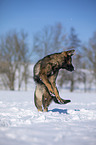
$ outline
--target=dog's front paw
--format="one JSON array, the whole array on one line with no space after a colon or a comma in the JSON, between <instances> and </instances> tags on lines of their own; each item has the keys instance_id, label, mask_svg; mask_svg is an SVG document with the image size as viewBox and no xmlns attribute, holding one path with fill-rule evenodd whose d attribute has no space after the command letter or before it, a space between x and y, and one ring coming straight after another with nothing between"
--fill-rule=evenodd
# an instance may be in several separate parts
<instances>
[{"instance_id":1,"label":"dog's front paw","mask_svg":"<svg viewBox=\"0 0 96 145\"><path fill-rule=\"evenodd\" d=\"M72 101L70 100L65 100L61 98L57 100L59 101L58 102L61 104L66 104Z\"/></svg>"},{"instance_id":2,"label":"dog's front paw","mask_svg":"<svg viewBox=\"0 0 96 145\"><path fill-rule=\"evenodd\" d=\"M66 104L72 101L70 100L64 100L64 104Z\"/></svg>"}]
</instances>

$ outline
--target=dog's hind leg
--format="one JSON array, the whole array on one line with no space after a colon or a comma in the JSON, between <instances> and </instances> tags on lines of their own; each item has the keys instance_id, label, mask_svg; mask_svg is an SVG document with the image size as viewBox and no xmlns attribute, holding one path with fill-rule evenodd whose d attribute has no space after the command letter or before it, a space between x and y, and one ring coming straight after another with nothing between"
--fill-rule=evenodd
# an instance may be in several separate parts
<instances>
[{"instance_id":1,"label":"dog's hind leg","mask_svg":"<svg viewBox=\"0 0 96 145\"><path fill-rule=\"evenodd\" d=\"M48 107L50 104L52 100L52 98L49 93L47 89L44 84L37 84L35 92L34 97L35 106L37 107L38 111L43 111L47 112L48 111Z\"/></svg>"},{"instance_id":2,"label":"dog's hind leg","mask_svg":"<svg viewBox=\"0 0 96 145\"><path fill-rule=\"evenodd\" d=\"M47 89L45 87L45 89L42 100L44 109L44 112L47 112L48 110L48 108L52 101L52 97L49 93Z\"/></svg>"},{"instance_id":3,"label":"dog's hind leg","mask_svg":"<svg viewBox=\"0 0 96 145\"><path fill-rule=\"evenodd\" d=\"M43 105L42 107L43 103L42 105L42 99L44 92L44 85L38 84L37 84L35 92L34 97L35 106L37 107L38 111L43 111L43 107L42 109Z\"/></svg>"}]
</instances>

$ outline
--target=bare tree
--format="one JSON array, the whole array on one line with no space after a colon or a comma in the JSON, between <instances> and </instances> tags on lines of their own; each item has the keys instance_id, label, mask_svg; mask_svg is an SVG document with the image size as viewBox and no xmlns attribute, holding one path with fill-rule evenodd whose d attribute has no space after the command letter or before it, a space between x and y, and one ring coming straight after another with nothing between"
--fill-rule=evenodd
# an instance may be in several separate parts
<instances>
[{"instance_id":1,"label":"bare tree","mask_svg":"<svg viewBox=\"0 0 96 145\"><path fill-rule=\"evenodd\" d=\"M95 87L96 85L96 32L94 32L93 37L89 40L89 44L90 50L89 51L90 55L88 55L90 62L92 65L93 69L93 73L95 81Z\"/></svg>"},{"instance_id":2,"label":"bare tree","mask_svg":"<svg viewBox=\"0 0 96 145\"><path fill-rule=\"evenodd\" d=\"M18 79L18 84L19 82L18 87L19 85L18 89L20 90L23 80L25 84L25 90L27 90L27 86L28 80L30 75L28 74L29 72L29 66L31 54L28 48L28 45L26 40L28 35L28 34L23 32L22 30L21 33L21 38L19 38L19 44L20 50L19 48L18 63L18 74L19 72Z\"/></svg>"},{"instance_id":3,"label":"bare tree","mask_svg":"<svg viewBox=\"0 0 96 145\"><path fill-rule=\"evenodd\" d=\"M26 74L25 72L22 72L22 66L23 67L25 67L25 63L28 63L30 59L29 51L28 46L26 42L27 34L22 31L21 33L18 33L14 31L15 32L9 32L6 36L1 38L0 41L0 49L1 53L0 60L1 64L0 62L0 73L2 73L6 75L7 76L6 79L6 84L8 85L9 89L14 90L15 88L15 81L17 77L18 77L18 89L20 90L21 85L23 80L24 80L23 75L24 73ZM28 64L26 70L27 72L28 69ZM18 71L18 76L16 74ZM23 71L25 71L25 69L23 69ZM1 76L4 77L4 75Z\"/></svg>"},{"instance_id":4,"label":"bare tree","mask_svg":"<svg viewBox=\"0 0 96 145\"><path fill-rule=\"evenodd\" d=\"M5 39L3 38L2 37L0 48L1 46L1 56L2 54L1 61L1 65L5 64L7 64L3 66L2 69L2 70L6 70L4 72L6 75L8 79L6 81L8 85L11 90L14 90L15 76L16 71L17 67L17 63L16 62L13 66L13 64L17 56L15 55L16 53L15 54L14 44L13 37L10 35L8 33ZM7 71L6 69L7 67Z\"/></svg>"},{"instance_id":5,"label":"bare tree","mask_svg":"<svg viewBox=\"0 0 96 145\"><path fill-rule=\"evenodd\" d=\"M44 29L40 32L39 32L34 35L33 44L33 50L35 53L36 54L39 56L40 56L39 59L42 57L44 57L44 56L54 52L60 51L62 49L62 45L64 48L64 44L66 39L66 35L67 34L63 33L63 29L61 24L59 23L54 26L48 26L44 27Z\"/></svg>"},{"instance_id":6,"label":"bare tree","mask_svg":"<svg viewBox=\"0 0 96 145\"><path fill-rule=\"evenodd\" d=\"M96 33L95 31L91 39L89 39L89 42L87 46L83 46L83 51L84 57L87 62L86 64L86 68L90 71L91 75L92 73L94 77L94 79L93 79L95 83L95 88L96 86Z\"/></svg>"}]
</instances>

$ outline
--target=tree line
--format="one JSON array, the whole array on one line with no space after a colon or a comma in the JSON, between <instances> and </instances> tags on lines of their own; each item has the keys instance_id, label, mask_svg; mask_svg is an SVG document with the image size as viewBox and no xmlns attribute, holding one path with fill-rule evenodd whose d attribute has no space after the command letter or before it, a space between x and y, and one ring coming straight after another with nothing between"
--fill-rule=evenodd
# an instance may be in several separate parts
<instances>
[{"instance_id":1,"label":"tree line","mask_svg":"<svg viewBox=\"0 0 96 145\"><path fill-rule=\"evenodd\" d=\"M12 31L3 36L0 37L0 80L2 84L5 89L15 90L15 81L18 80L18 90L22 89L21 88L22 83L26 84L25 85L25 90L27 90L28 81L31 77L32 80L32 75L30 72L29 68L31 63L34 63L45 56L52 53L59 52L71 49L75 49L76 50L76 54L73 58L73 63L75 67L75 71L71 73L65 70L61 70L59 74L58 80L57 84L61 87L65 86L69 88L71 92L75 90L74 89L78 88L78 84L82 83L84 91L87 91L87 89L91 89L92 85L93 84L94 84L94 88L96 88L96 33L95 31L92 37L91 37L86 45L83 44L79 38L74 28L71 28L69 33L64 29L61 23L59 23L53 26L48 26L44 27L41 31L37 32L33 37L32 46L29 46L28 41L28 34L23 31L18 32L16 31ZM34 59L34 55L35 57L35 62Z\"/></svg>"}]
</instances>

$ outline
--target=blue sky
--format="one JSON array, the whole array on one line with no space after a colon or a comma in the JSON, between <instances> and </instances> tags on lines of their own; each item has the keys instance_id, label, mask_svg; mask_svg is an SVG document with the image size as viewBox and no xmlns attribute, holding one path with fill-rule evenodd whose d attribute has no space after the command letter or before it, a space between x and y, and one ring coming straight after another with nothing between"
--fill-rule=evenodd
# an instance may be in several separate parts
<instances>
[{"instance_id":1,"label":"blue sky","mask_svg":"<svg viewBox=\"0 0 96 145\"><path fill-rule=\"evenodd\" d=\"M53 25L59 22L63 25L67 32L68 31L69 31L71 27L74 27L79 38L84 42L88 41L89 38L92 37L94 31L96 31L96 0L0 0L0 35L5 34L9 31L13 29L15 29L18 31L22 30L23 29L26 31L24 32L28 32L30 41L31 42L33 34L34 34L39 31L40 31L47 25Z\"/></svg>"}]
</instances>

